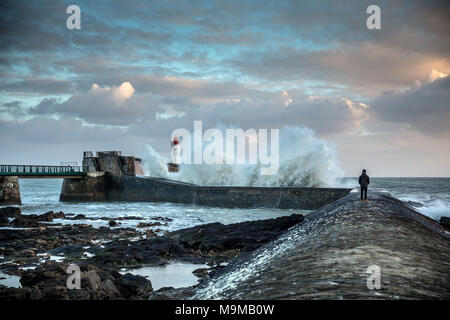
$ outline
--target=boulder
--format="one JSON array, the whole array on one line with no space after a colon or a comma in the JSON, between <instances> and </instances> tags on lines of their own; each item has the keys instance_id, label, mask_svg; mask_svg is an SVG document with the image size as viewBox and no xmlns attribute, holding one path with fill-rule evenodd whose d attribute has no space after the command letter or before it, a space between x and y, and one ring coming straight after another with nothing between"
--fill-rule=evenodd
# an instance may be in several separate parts
<instances>
[{"instance_id":1,"label":"boulder","mask_svg":"<svg viewBox=\"0 0 450 320\"><path fill-rule=\"evenodd\" d=\"M90 264L79 264L80 272L80 288L70 289L67 288L67 282L69 275L67 271L69 264L49 262L31 270L25 270L20 280L23 287L16 290L0 290L0 297L7 299L43 299L60 300L71 299L80 300L92 299L99 300L122 299L146 299L152 290L151 282L143 277L129 274L123 276L116 271L104 269Z\"/></svg>"},{"instance_id":2,"label":"boulder","mask_svg":"<svg viewBox=\"0 0 450 320\"><path fill-rule=\"evenodd\" d=\"M40 223L39 222L36 215L21 215L13 220L10 225L15 228L33 228L38 227Z\"/></svg>"},{"instance_id":3,"label":"boulder","mask_svg":"<svg viewBox=\"0 0 450 320\"><path fill-rule=\"evenodd\" d=\"M65 216L64 212L61 211L59 212L54 213L54 218L58 219L62 219L66 217Z\"/></svg>"},{"instance_id":4,"label":"boulder","mask_svg":"<svg viewBox=\"0 0 450 320\"><path fill-rule=\"evenodd\" d=\"M112 227L119 225L118 224L116 221L112 220L111 219L108 223L109 226Z\"/></svg>"},{"instance_id":5,"label":"boulder","mask_svg":"<svg viewBox=\"0 0 450 320\"><path fill-rule=\"evenodd\" d=\"M444 217L444 216L440 218L439 223L443 226L449 229L450 229L450 217Z\"/></svg>"},{"instance_id":6,"label":"boulder","mask_svg":"<svg viewBox=\"0 0 450 320\"><path fill-rule=\"evenodd\" d=\"M185 247L195 250L199 249L203 252L218 252L236 249L250 251L275 238L284 232L290 227L302 222L304 218L302 214L294 214L290 216L282 217L273 219L250 221L226 225L219 223L211 223L171 232L168 236L176 240Z\"/></svg>"},{"instance_id":7,"label":"boulder","mask_svg":"<svg viewBox=\"0 0 450 320\"><path fill-rule=\"evenodd\" d=\"M152 286L150 280L149 280L142 276L134 275L130 273L127 273L122 276L122 292L125 297L129 298L133 296L145 296L149 294L153 291Z\"/></svg>"},{"instance_id":8,"label":"boulder","mask_svg":"<svg viewBox=\"0 0 450 320\"><path fill-rule=\"evenodd\" d=\"M40 221L48 222L52 222L55 217L55 215L53 211L48 211L50 212L47 212L38 216L37 220Z\"/></svg>"},{"instance_id":9,"label":"boulder","mask_svg":"<svg viewBox=\"0 0 450 320\"><path fill-rule=\"evenodd\" d=\"M18 207L13 207L9 206L11 207L6 207L0 208L0 217L15 218L21 216L21 209Z\"/></svg>"},{"instance_id":10,"label":"boulder","mask_svg":"<svg viewBox=\"0 0 450 320\"><path fill-rule=\"evenodd\" d=\"M4 216L0 216L0 227L8 226L9 224L9 220L8 218Z\"/></svg>"},{"instance_id":11,"label":"boulder","mask_svg":"<svg viewBox=\"0 0 450 320\"><path fill-rule=\"evenodd\" d=\"M152 222L148 223L140 222L137 226L137 228L145 228L149 227L158 226L162 225L161 222Z\"/></svg>"}]
</instances>

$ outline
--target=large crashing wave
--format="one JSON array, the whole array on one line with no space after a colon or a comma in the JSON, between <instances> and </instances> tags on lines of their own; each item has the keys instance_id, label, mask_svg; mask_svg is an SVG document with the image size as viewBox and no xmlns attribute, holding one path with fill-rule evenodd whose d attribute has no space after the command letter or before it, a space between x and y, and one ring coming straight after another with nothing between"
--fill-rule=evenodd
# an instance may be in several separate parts
<instances>
[{"instance_id":1,"label":"large crashing wave","mask_svg":"<svg viewBox=\"0 0 450 320\"><path fill-rule=\"evenodd\" d=\"M280 130L280 137L279 146L280 164L277 173L273 175L260 175L261 164L252 165L226 164L221 165L201 164L181 164L179 173L169 173L165 164L169 161L157 153L151 146L147 145L148 154L145 160L147 174L153 177L158 177L176 180L200 185L231 186L293 186L316 187L328 187L340 185L344 172L340 169L335 146L314 136L314 132L310 129L302 127L285 127Z\"/></svg>"}]
</instances>

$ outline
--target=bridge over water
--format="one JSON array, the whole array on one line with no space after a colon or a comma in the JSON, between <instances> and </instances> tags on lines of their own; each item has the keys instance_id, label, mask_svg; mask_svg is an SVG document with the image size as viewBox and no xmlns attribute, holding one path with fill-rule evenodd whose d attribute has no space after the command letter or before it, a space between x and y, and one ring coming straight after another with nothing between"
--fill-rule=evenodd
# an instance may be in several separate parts
<instances>
[{"instance_id":1,"label":"bridge over water","mask_svg":"<svg viewBox=\"0 0 450 320\"><path fill-rule=\"evenodd\" d=\"M45 165L0 165L0 204L21 204L20 190L19 186L18 179L29 178L60 178L83 179L87 174L88 170L88 166L75 166L67 165L63 166Z\"/></svg>"},{"instance_id":2,"label":"bridge over water","mask_svg":"<svg viewBox=\"0 0 450 320\"><path fill-rule=\"evenodd\" d=\"M63 178L67 177L74 178L82 178L87 174L88 168L87 166L74 166L68 165L64 166L42 165L0 165L0 177L14 176L20 178Z\"/></svg>"}]
</instances>

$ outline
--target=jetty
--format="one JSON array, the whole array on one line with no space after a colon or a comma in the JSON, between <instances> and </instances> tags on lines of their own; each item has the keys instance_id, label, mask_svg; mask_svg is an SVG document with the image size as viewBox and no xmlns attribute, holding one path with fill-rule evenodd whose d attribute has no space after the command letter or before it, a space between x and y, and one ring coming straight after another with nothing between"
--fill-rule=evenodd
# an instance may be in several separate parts
<instances>
[{"instance_id":1,"label":"jetty","mask_svg":"<svg viewBox=\"0 0 450 320\"><path fill-rule=\"evenodd\" d=\"M303 222L296 225L279 237L244 257L239 258L197 289L193 299L387 299L450 299L450 232L435 221L419 213L405 203L383 192L369 194L369 202L360 202L358 194L352 193L306 216Z\"/></svg>"},{"instance_id":2,"label":"jetty","mask_svg":"<svg viewBox=\"0 0 450 320\"><path fill-rule=\"evenodd\" d=\"M0 165L0 205L21 204L20 191L18 179L27 178L63 178L63 182L59 200L69 202L105 202L109 201L142 202L167 202L203 205L208 206L246 208L259 207L289 209L314 210L347 195L351 190L347 188L274 187L218 186L203 186L167 179L144 176L141 159L133 156L123 156L120 151L103 151L95 153L88 151L83 153L82 166L62 166L12 165Z\"/></svg>"},{"instance_id":3,"label":"jetty","mask_svg":"<svg viewBox=\"0 0 450 320\"><path fill-rule=\"evenodd\" d=\"M227 186L203 186L166 179L142 176L141 162L139 158L122 156L120 152L112 151L108 152L97 152L95 157L92 152L84 152L83 167L87 168L87 173L82 179L64 178L59 201L133 201L182 203L221 207L232 207L241 208L264 207L270 208L315 210L348 194L352 189L340 188L275 187L249 187Z\"/></svg>"}]
</instances>

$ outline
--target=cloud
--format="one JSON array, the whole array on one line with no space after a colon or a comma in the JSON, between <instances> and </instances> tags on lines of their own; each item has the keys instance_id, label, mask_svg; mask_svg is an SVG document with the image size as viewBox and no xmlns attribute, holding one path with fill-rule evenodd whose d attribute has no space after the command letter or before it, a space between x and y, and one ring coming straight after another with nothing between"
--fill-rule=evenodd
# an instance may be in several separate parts
<instances>
[{"instance_id":1,"label":"cloud","mask_svg":"<svg viewBox=\"0 0 450 320\"><path fill-rule=\"evenodd\" d=\"M52 116L75 117L92 124L122 125L131 126L141 122L164 122L170 127L183 124L191 125L194 120L202 120L209 126L214 127L220 123L248 128L278 128L288 125L308 126L322 135L359 132L361 126L368 118L366 107L362 102L354 102L348 98L335 98L306 95L299 90L274 92L259 91L246 88L240 86L185 79L163 78L159 84L152 78L153 91L163 92L167 95L158 95L151 93L135 94L134 86L129 82L124 82L118 86L101 86L94 84L88 92L76 94L62 102L54 98L44 99L30 110L31 114Z\"/></svg>"},{"instance_id":2,"label":"cloud","mask_svg":"<svg viewBox=\"0 0 450 320\"><path fill-rule=\"evenodd\" d=\"M95 83L88 92L76 94L65 101L61 102L53 98L48 99L44 99L36 106L30 109L30 113L38 115L59 115L76 117L90 123L97 124L126 125L145 117L154 115L158 108L154 109L155 103L155 99L151 94L138 96L133 96L135 91L130 82L123 82L118 86L106 87L101 87Z\"/></svg>"},{"instance_id":3,"label":"cloud","mask_svg":"<svg viewBox=\"0 0 450 320\"><path fill-rule=\"evenodd\" d=\"M450 29L447 14L450 4L442 1L401 1L391 2L381 1L383 29L374 33L365 27L366 9L370 1L329 2L325 1L304 2L288 1L275 5L262 6L256 1L239 1L215 2L206 6L200 2L194 4L165 1L161 3L134 1L128 4L81 1L83 26L80 32L67 31L64 23L66 3L55 0L42 4L17 0L2 2L0 42L0 58L13 64L16 81L7 85L5 89L24 90L34 87L26 82L28 73L47 72L53 77L75 83L75 89L56 84L37 87L35 92L44 94L71 93L75 90L84 90L96 82L111 86L121 81L130 81L138 92L141 88L140 83L146 77L182 77L195 75L198 79L215 77L224 81L241 83L247 80L264 83L269 87L287 81L287 88L297 85L299 81L312 80L347 87L344 95L355 93L375 97L381 90L402 89L418 78L432 67L450 74L449 49L449 33L441 31ZM24 53L34 59L24 60Z\"/></svg>"},{"instance_id":4,"label":"cloud","mask_svg":"<svg viewBox=\"0 0 450 320\"><path fill-rule=\"evenodd\" d=\"M410 127L423 133L433 135L450 134L450 76L441 77L443 74L435 70L430 74L429 79L436 79L430 83L418 84L404 91L392 91L384 93L375 99L371 104L371 112L379 120L397 123L405 123L410 125Z\"/></svg>"},{"instance_id":5,"label":"cloud","mask_svg":"<svg viewBox=\"0 0 450 320\"><path fill-rule=\"evenodd\" d=\"M8 82L0 85L0 90L3 91L21 93L35 93L40 95L57 94L69 94L75 92L75 87L73 83L69 81L65 80L45 78L30 78L28 79Z\"/></svg>"},{"instance_id":6,"label":"cloud","mask_svg":"<svg viewBox=\"0 0 450 320\"><path fill-rule=\"evenodd\" d=\"M438 79L443 78L448 76L448 74L443 73L434 69L432 69L432 70L428 77L428 82L432 82Z\"/></svg>"}]
</instances>

